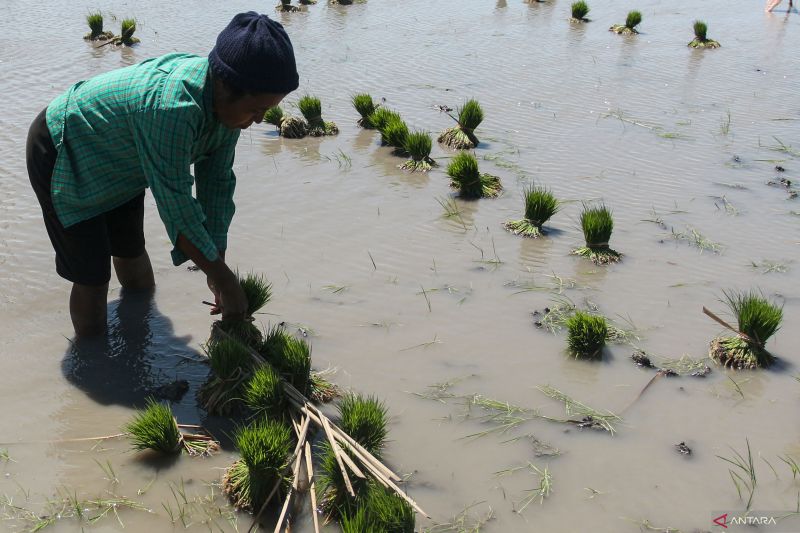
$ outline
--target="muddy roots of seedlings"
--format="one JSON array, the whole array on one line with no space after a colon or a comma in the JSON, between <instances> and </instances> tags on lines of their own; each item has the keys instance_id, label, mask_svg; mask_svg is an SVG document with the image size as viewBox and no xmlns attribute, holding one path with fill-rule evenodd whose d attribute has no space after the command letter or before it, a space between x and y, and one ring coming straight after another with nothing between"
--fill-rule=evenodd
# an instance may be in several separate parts
<instances>
[{"instance_id":1,"label":"muddy roots of seedlings","mask_svg":"<svg viewBox=\"0 0 800 533\"><path fill-rule=\"evenodd\" d=\"M322 371L318 372L312 372L311 377L311 400L318 403L328 403L341 396L342 395L342 391L340 387L326 378L327 371Z\"/></svg>"},{"instance_id":2,"label":"muddy roots of seedlings","mask_svg":"<svg viewBox=\"0 0 800 533\"><path fill-rule=\"evenodd\" d=\"M289 427L282 422L262 420L240 429L235 434L236 446L242 457L228 468L223 478L223 490L235 508L252 511L260 509L272 492L277 487L273 501L280 501L288 488L290 480L285 474L287 469L292 447L292 439Z\"/></svg>"},{"instance_id":3,"label":"muddy roots of seedlings","mask_svg":"<svg viewBox=\"0 0 800 533\"><path fill-rule=\"evenodd\" d=\"M689 47L696 48L718 48L721 46L719 42L707 38L707 24L702 21L694 21L693 28L695 36L693 40L688 45Z\"/></svg>"},{"instance_id":4,"label":"muddy roots of seedlings","mask_svg":"<svg viewBox=\"0 0 800 533\"><path fill-rule=\"evenodd\" d=\"M269 123L275 126L278 130L279 135L288 138L302 138L308 135L308 124L303 120L297 117L292 116L286 113L278 105L269 109L265 113L264 120Z\"/></svg>"},{"instance_id":5,"label":"muddy roots of seedlings","mask_svg":"<svg viewBox=\"0 0 800 533\"><path fill-rule=\"evenodd\" d=\"M104 23L103 15L99 12L93 12L87 15L86 20L91 32L83 37L85 38L83 39L95 41L97 40L106 41L115 37L111 31L103 31L103 21Z\"/></svg>"},{"instance_id":6,"label":"muddy roots of seedlings","mask_svg":"<svg viewBox=\"0 0 800 533\"><path fill-rule=\"evenodd\" d=\"M639 33L635 28L639 24L641 23L642 17L641 12L637 11L630 11L627 16L625 24L622 25L618 24L612 26L609 30L618 34L629 35L635 35Z\"/></svg>"},{"instance_id":7,"label":"muddy roots of seedlings","mask_svg":"<svg viewBox=\"0 0 800 533\"><path fill-rule=\"evenodd\" d=\"M476 199L484 197L492 198L497 197L502 189L502 185L498 177L488 174L480 174L477 160L473 154L463 152L459 152L451 161L447 168L447 174L451 180L450 186L458 190L461 197L467 199Z\"/></svg>"},{"instance_id":8,"label":"muddy roots of seedlings","mask_svg":"<svg viewBox=\"0 0 800 533\"><path fill-rule=\"evenodd\" d=\"M276 6L276 10L282 12L295 12L300 11L300 8L291 4L290 0L281 0L281 3Z\"/></svg>"},{"instance_id":9,"label":"muddy roots of seedlings","mask_svg":"<svg viewBox=\"0 0 800 533\"><path fill-rule=\"evenodd\" d=\"M239 406L242 388L251 375L253 362L246 346L233 338L225 338L211 341L206 349L211 369L211 375L206 383L198 390L197 397L201 406L211 414L220 415L229 415Z\"/></svg>"},{"instance_id":10,"label":"muddy roots of seedlings","mask_svg":"<svg viewBox=\"0 0 800 533\"><path fill-rule=\"evenodd\" d=\"M568 332L568 346L569 352L577 358L588 359L600 358L602 354L608 332L608 327L604 316L591 314L581 311L576 311L567 321L566 325Z\"/></svg>"},{"instance_id":11,"label":"muddy roots of seedlings","mask_svg":"<svg viewBox=\"0 0 800 533\"><path fill-rule=\"evenodd\" d=\"M438 137L438 142L444 145L459 150L470 149L474 148L480 143L473 131L480 125L484 117L483 111L479 103L473 99L469 99L463 106L459 108L459 115L457 119L457 126L446 130Z\"/></svg>"},{"instance_id":12,"label":"muddy roots of seedlings","mask_svg":"<svg viewBox=\"0 0 800 533\"><path fill-rule=\"evenodd\" d=\"M378 107L374 102L371 96L365 93L360 93L352 96L351 100L354 107L361 117L356 124L366 129L374 129L374 126L371 120L371 117L375 112Z\"/></svg>"},{"instance_id":13,"label":"muddy roots of seedlings","mask_svg":"<svg viewBox=\"0 0 800 533\"><path fill-rule=\"evenodd\" d=\"M585 204L581 216L581 224L585 240L585 246L572 251L574 255L586 257L596 264L601 265L619 262L623 255L609 247L609 242L613 229L613 218L610 210L603 204L593 207Z\"/></svg>"},{"instance_id":14,"label":"muddy roots of seedlings","mask_svg":"<svg viewBox=\"0 0 800 533\"><path fill-rule=\"evenodd\" d=\"M770 366L774 361L775 357L765 349L766 342L780 327L783 315L782 308L769 301L760 294L753 291L747 292L731 292L724 292L724 301L733 315L737 318L739 334L733 337L718 337L711 342L709 354L714 361L724 366L733 368L746 369L764 368Z\"/></svg>"},{"instance_id":15,"label":"muddy roots of seedlings","mask_svg":"<svg viewBox=\"0 0 800 533\"><path fill-rule=\"evenodd\" d=\"M590 9L587 3L583 0L579 0L571 4L571 16L572 14L571 22L588 22L588 19L586 19L586 15L589 13Z\"/></svg>"},{"instance_id":16,"label":"muddy roots of seedlings","mask_svg":"<svg viewBox=\"0 0 800 533\"><path fill-rule=\"evenodd\" d=\"M319 98L308 95L304 95L298 102L298 108L308 124L308 134L311 136L318 136L335 135L339 133L337 126L332 122L325 122L322 118L321 103Z\"/></svg>"},{"instance_id":17,"label":"muddy roots of seedlings","mask_svg":"<svg viewBox=\"0 0 800 533\"><path fill-rule=\"evenodd\" d=\"M525 218L518 220L508 221L503 224L505 228L516 235L520 235L531 238L537 238L543 235L543 225L555 214L560 210L560 203L555 197L550 190L544 187L533 184L528 187L524 190L525 206Z\"/></svg>"},{"instance_id":18,"label":"muddy roots of seedlings","mask_svg":"<svg viewBox=\"0 0 800 533\"><path fill-rule=\"evenodd\" d=\"M428 132L416 131L407 135L404 147L405 151L412 157L399 168L412 172L426 172L436 165L435 161L430 156L432 145L432 140Z\"/></svg>"}]
</instances>

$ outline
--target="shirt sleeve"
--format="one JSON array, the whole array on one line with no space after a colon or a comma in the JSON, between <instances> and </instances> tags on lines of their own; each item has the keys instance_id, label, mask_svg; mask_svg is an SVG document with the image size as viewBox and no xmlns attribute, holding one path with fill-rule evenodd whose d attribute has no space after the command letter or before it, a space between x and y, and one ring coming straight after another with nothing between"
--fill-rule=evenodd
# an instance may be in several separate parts
<instances>
[{"instance_id":1,"label":"shirt sleeve","mask_svg":"<svg viewBox=\"0 0 800 533\"><path fill-rule=\"evenodd\" d=\"M193 110L188 107L140 112L134 116L135 141L145 177L154 197L158 210L171 242L175 246L178 235L182 234L211 261L219 258L218 249L204 225L205 215L200 204L192 195L193 177L190 172L191 152L197 132L197 122L193 116ZM186 261L187 257L175 247L171 253L173 262L176 266Z\"/></svg>"},{"instance_id":2,"label":"shirt sleeve","mask_svg":"<svg viewBox=\"0 0 800 533\"><path fill-rule=\"evenodd\" d=\"M235 205L233 199L236 182L236 177L232 168L235 154L236 140L234 139L201 161L195 163L195 171L197 198L206 216L205 226L218 250L225 250L227 246L227 233L235 211Z\"/></svg>"}]
</instances>

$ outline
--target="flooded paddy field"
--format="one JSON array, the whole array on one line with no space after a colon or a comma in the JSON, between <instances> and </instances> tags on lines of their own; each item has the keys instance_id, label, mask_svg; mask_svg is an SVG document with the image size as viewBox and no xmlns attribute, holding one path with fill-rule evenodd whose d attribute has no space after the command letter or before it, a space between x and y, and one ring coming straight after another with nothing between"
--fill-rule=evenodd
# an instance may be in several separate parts
<instances>
[{"instance_id":1,"label":"flooded paddy field","mask_svg":"<svg viewBox=\"0 0 800 533\"><path fill-rule=\"evenodd\" d=\"M302 83L285 108L307 92L322 98L324 118L338 123L338 137L281 139L270 124L255 125L241 135L235 164L237 214L231 227L227 257L233 265L265 274L274 287L262 324L282 322L309 338L316 369L336 368L335 383L385 400L391 416L387 462L403 476L409 492L433 518L418 517L417 528L435 531L544 532L711 531L713 518L746 510L775 515L796 512L800 483L790 465L799 460L800 359L800 202L778 180L800 181L800 83L797 66L799 18L785 3L769 15L758 2L733 7L727 2L639 2L643 17L638 36L618 36L607 29L623 21L630 6L617 0L592 4L588 23L570 24L569 1L369 2L347 6L316 4L299 13L274 13L293 39ZM201 352L211 324L203 274L171 266L167 236L148 196L145 229L158 286L154 300L120 297L112 278L107 346L74 346L67 307L69 285L55 275L51 250L23 163L28 124L50 100L77 80L175 50L205 55L233 14L254 8L273 15L273 5L241 2L24 2L8 0L0 24L0 350L2 360L0 430L0 530L104 531L247 530L252 519L232 511L220 493L219 479L237 454L229 446L213 458L181 458L168 463L143 460L123 437L91 442L79 439L117 434L143 400L178 379L190 387L172 406L181 423L204 424L225 440L231 426L199 409L194 395L209 373ZM436 106L456 108L469 98L480 100L487 117L477 130L480 170L499 176L505 189L498 198L467 202L455 197L444 170L454 152L433 145L437 169L407 174L376 133L358 128L350 97L364 91L400 112L411 128L438 134L454 122ZM728 289L756 290L783 306L783 326L766 346L779 360L767 370L727 371L707 359L709 342L724 330L702 312L704 306L730 322L720 298ZM601 312L627 333L596 362L577 360L566 354L566 334L537 327L544 310L566 302ZM602 200L614 212L613 248L625 254L619 264L599 266L569 253L584 243L579 220L582 202ZM547 225L546 238L525 240L506 231L501 223L523 216L522 190L534 179L566 203ZM136 16L141 43L131 48L95 47L81 39L90 7L112 17ZM707 376L660 377L630 360L640 349L662 366L686 356L712 368ZM546 419L584 419L583 411L568 413L551 386L611 419L614 432ZM694 19L706 20L721 49L697 51L687 47ZM743 469L721 459L747 458L748 444L754 467ZM292 531L313 531L307 511ZM789 517L783 531L800 531Z\"/></svg>"}]
</instances>

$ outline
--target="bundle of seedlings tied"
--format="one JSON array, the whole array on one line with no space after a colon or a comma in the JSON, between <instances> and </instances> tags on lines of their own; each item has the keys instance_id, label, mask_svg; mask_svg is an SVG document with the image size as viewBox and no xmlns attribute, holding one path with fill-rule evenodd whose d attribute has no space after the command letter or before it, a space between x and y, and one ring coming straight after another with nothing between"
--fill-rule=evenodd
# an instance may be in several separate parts
<instances>
[{"instance_id":1,"label":"bundle of seedlings tied","mask_svg":"<svg viewBox=\"0 0 800 533\"><path fill-rule=\"evenodd\" d=\"M140 40L132 35L136 30L136 20L131 18L122 19L121 28L121 35L112 38L107 44L131 46L140 42Z\"/></svg>"},{"instance_id":2,"label":"bundle of seedlings tied","mask_svg":"<svg viewBox=\"0 0 800 533\"><path fill-rule=\"evenodd\" d=\"M724 366L739 369L752 369L771 366L775 358L765 347L767 340L779 329L783 316L782 308L773 303L754 291L746 292L725 291L723 301L737 320L738 328L733 327L705 308L703 312L728 329L734 332L734 336L721 336L714 339L710 345L709 355L716 362Z\"/></svg>"},{"instance_id":3,"label":"bundle of seedlings tied","mask_svg":"<svg viewBox=\"0 0 800 533\"><path fill-rule=\"evenodd\" d=\"M375 127L371 121L371 117L375 112L379 105L375 104L371 96L365 93L360 93L352 96L352 104L361 117L356 124L366 129L374 129Z\"/></svg>"},{"instance_id":4,"label":"bundle of seedlings tied","mask_svg":"<svg viewBox=\"0 0 800 533\"><path fill-rule=\"evenodd\" d=\"M198 426L180 426L175 419L169 406L161 404L149 397L144 410L140 410L124 428L128 434L134 448L138 450L150 450L163 454L177 454L182 450L193 456L202 455L209 455L220 448L218 444L210 435L203 433L190 434L181 432L180 427L199 429L203 429Z\"/></svg>"},{"instance_id":5,"label":"bundle of seedlings tied","mask_svg":"<svg viewBox=\"0 0 800 533\"><path fill-rule=\"evenodd\" d=\"M568 332L568 348L570 353L577 358L586 359L602 358L602 350L605 344L608 333L608 326L605 317L580 311L577 311L567 319L566 325Z\"/></svg>"},{"instance_id":6,"label":"bundle of seedlings tied","mask_svg":"<svg viewBox=\"0 0 800 533\"><path fill-rule=\"evenodd\" d=\"M480 173L477 160L473 154L465 152L459 152L453 158L448 166L446 171L451 180L450 186L459 191L459 195L463 198L468 199L475 199L485 197L494 197L498 196L502 188L499 178L493 175Z\"/></svg>"},{"instance_id":7,"label":"bundle of seedlings tied","mask_svg":"<svg viewBox=\"0 0 800 533\"><path fill-rule=\"evenodd\" d=\"M707 24L702 21L694 21L693 28L695 37L688 45L689 47L696 48L716 48L720 47L720 43L714 40L707 38Z\"/></svg>"},{"instance_id":8,"label":"bundle of seedlings tied","mask_svg":"<svg viewBox=\"0 0 800 533\"><path fill-rule=\"evenodd\" d=\"M265 112L264 120L277 128L280 135L287 138L304 138L308 133L308 124L299 117L295 117L284 112L282 108L278 106L274 106Z\"/></svg>"},{"instance_id":9,"label":"bundle of seedlings tied","mask_svg":"<svg viewBox=\"0 0 800 533\"><path fill-rule=\"evenodd\" d=\"M263 336L260 330L254 323L253 315L259 311L271 299L271 285L263 276L251 273L247 274L243 277L237 273L241 287L246 297L248 304L245 320L224 319L213 324L251 348L257 349L263 341Z\"/></svg>"},{"instance_id":10,"label":"bundle of seedlings tied","mask_svg":"<svg viewBox=\"0 0 800 533\"><path fill-rule=\"evenodd\" d=\"M430 156L432 148L432 141L431 137L427 132L419 131L415 131L407 135L404 146L404 150L410 155L410 159L399 167L405 170L412 172L426 172L437 164Z\"/></svg>"},{"instance_id":11,"label":"bundle of seedlings tied","mask_svg":"<svg viewBox=\"0 0 800 533\"><path fill-rule=\"evenodd\" d=\"M458 111L458 118L454 117L448 113L457 123L455 127L447 129L439 136L438 141L446 146L460 150L474 148L480 143L473 131L482 123L484 116L483 111L479 103L473 99L469 99Z\"/></svg>"},{"instance_id":12,"label":"bundle of seedlings tied","mask_svg":"<svg viewBox=\"0 0 800 533\"><path fill-rule=\"evenodd\" d=\"M321 447L319 494L322 508L329 518L339 518L343 531L359 532L376 531L398 533L410 533L414 531L415 519L414 510L409 504L375 481L359 477L352 480L349 490L337 462L336 454L326 442ZM381 457L387 433L387 410L383 403L374 398L351 394L344 397L339 405L340 427L357 442L377 458ZM352 452L348 447L342 451L352 457Z\"/></svg>"},{"instance_id":13,"label":"bundle of seedlings tied","mask_svg":"<svg viewBox=\"0 0 800 533\"><path fill-rule=\"evenodd\" d=\"M235 435L235 443L241 457L227 469L223 478L223 490L235 508L251 511L258 511L274 496L278 501L287 494L292 480L288 472L293 442L290 428L285 422L262 419L255 422L249 426L238 429Z\"/></svg>"},{"instance_id":14,"label":"bundle of seedlings tied","mask_svg":"<svg viewBox=\"0 0 800 533\"><path fill-rule=\"evenodd\" d=\"M525 210L524 219L508 221L504 223L504 227L508 230L517 235L521 235L525 237L537 238L543 235L543 225L555 214L559 211L561 204L548 188L532 184L524 190Z\"/></svg>"},{"instance_id":15,"label":"bundle of seedlings tied","mask_svg":"<svg viewBox=\"0 0 800 533\"><path fill-rule=\"evenodd\" d=\"M624 25L616 24L611 27L610 30L618 34L633 35L640 33L635 28L642 20L642 14L638 11L630 11L628 14Z\"/></svg>"},{"instance_id":16,"label":"bundle of seedlings tied","mask_svg":"<svg viewBox=\"0 0 800 533\"><path fill-rule=\"evenodd\" d=\"M581 216L581 224L585 240L585 246L574 250L573 254L589 258L593 262L599 265L613 263L620 261L622 254L610 248L609 243L613 229L613 220L611 212L605 205L593 206L585 204Z\"/></svg>"},{"instance_id":17,"label":"bundle of seedlings tied","mask_svg":"<svg viewBox=\"0 0 800 533\"><path fill-rule=\"evenodd\" d=\"M409 132L407 125L398 114L394 113L385 116L387 120L383 120L384 115L376 113L378 117L378 125L376 128L380 132L382 144L392 147L395 155L403 156L407 154L406 148Z\"/></svg>"},{"instance_id":18,"label":"bundle of seedlings tied","mask_svg":"<svg viewBox=\"0 0 800 533\"><path fill-rule=\"evenodd\" d=\"M88 25L90 29L90 33L84 36L84 39L88 40L97 41L97 40L106 41L114 37L113 32L103 30L103 16L99 11L90 13L86 18Z\"/></svg>"},{"instance_id":19,"label":"bundle of seedlings tied","mask_svg":"<svg viewBox=\"0 0 800 533\"><path fill-rule=\"evenodd\" d=\"M339 131L335 123L331 122L325 122L322 118L322 111L320 99L309 95L305 95L299 100L297 105L301 113L308 123L308 133L312 136L316 136L337 135Z\"/></svg>"},{"instance_id":20,"label":"bundle of seedlings tied","mask_svg":"<svg viewBox=\"0 0 800 533\"><path fill-rule=\"evenodd\" d=\"M586 17L590 10L588 5L584 0L580 0L571 4L571 15L572 13L571 22L577 23L588 22L590 21Z\"/></svg>"},{"instance_id":21,"label":"bundle of seedlings tied","mask_svg":"<svg viewBox=\"0 0 800 533\"><path fill-rule=\"evenodd\" d=\"M385 107L377 107L369 117L369 121L373 128L380 132L390 120L401 120L400 114Z\"/></svg>"}]
</instances>

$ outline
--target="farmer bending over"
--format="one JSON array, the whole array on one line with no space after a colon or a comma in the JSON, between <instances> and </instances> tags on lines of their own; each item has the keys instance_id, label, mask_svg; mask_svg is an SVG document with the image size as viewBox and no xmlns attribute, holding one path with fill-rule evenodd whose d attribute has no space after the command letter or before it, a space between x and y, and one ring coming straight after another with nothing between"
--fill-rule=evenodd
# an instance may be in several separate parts
<instances>
[{"instance_id":1,"label":"farmer bending over","mask_svg":"<svg viewBox=\"0 0 800 533\"><path fill-rule=\"evenodd\" d=\"M143 234L144 190L150 188L172 244L172 260L177 266L190 259L205 273L216 304L211 313L222 312L224 318L242 318L248 304L236 277L225 261L228 229L234 212L233 194L236 180L232 168L239 131L262 121L265 111L299 86L292 43L281 25L265 16L250 12L236 15L219 36L208 58L174 53L111 72L75 84L40 113L31 126L27 142L27 166L30 180L42 209L45 225L55 252L57 274L73 283L70 299L70 314L77 336L101 335L106 329L107 296L111 261L122 288L134 290L154 288L154 277Z\"/></svg>"}]
</instances>

